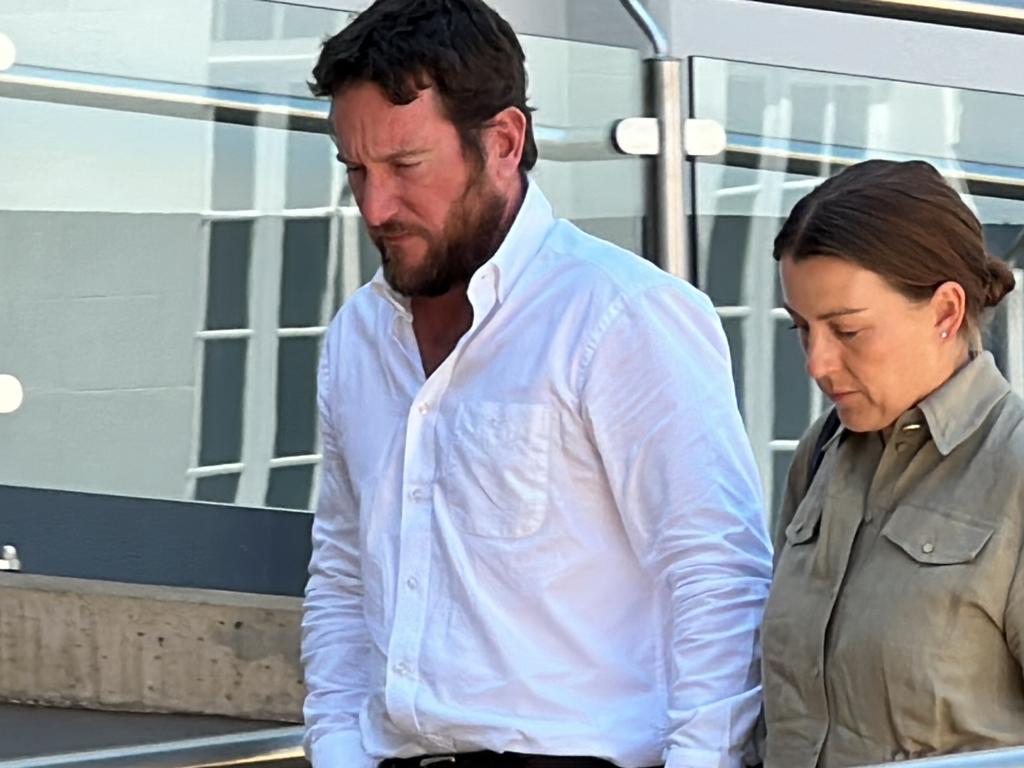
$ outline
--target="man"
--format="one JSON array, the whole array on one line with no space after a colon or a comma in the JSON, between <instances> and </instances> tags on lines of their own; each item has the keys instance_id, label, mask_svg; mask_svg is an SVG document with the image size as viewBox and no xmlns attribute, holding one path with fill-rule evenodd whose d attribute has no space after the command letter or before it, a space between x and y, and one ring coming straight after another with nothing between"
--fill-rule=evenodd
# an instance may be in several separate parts
<instances>
[{"instance_id":1,"label":"man","mask_svg":"<svg viewBox=\"0 0 1024 768\"><path fill-rule=\"evenodd\" d=\"M382 259L381 272L346 303L327 332L318 376L324 462L303 624L308 752L315 768L446 765L468 768L668 765L674 768L736 767L760 706L758 628L771 570L757 475L736 407L724 334L707 297L648 263L555 218L542 193L526 176L536 160L522 51L510 27L480 0L379 0L325 45L314 72L314 93L331 97L331 127L352 191Z\"/></svg>"}]
</instances>

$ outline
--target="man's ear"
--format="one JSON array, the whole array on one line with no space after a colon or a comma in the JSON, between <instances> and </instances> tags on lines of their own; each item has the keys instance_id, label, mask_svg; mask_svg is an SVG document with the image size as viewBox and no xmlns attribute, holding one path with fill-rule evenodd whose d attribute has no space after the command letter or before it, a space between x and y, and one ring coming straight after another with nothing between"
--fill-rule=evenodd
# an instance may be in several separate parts
<instances>
[{"instance_id":1,"label":"man's ear","mask_svg":"<svg viewBox=\"0 0 1024 768\"><path fill-rule=\"evenodd\" d=\"M497 114L485 126L482 137L485 153L491 166L499 179L518 178L520 174L519 167L524 148L527 126L527 119L523 112L515 107L508 107Z\"/></svg>"}]
</instances>

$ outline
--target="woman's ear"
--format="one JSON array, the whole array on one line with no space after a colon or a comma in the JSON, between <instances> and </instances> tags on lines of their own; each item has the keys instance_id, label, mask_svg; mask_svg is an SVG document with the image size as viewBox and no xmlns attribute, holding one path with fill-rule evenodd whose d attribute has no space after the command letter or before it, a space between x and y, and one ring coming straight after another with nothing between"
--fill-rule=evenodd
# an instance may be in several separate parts
<instances>
[{"instance_id":1,"label":"woman's ear","mask_svg":"<svg viewBox=\"0 0 1024 768\"><path fill-rule=\"evenodd\" d=\"M963 328L966 315L966 294L962 286L954 281L946 281L935 290L929 304L933 314L936 334L943 339L955 339Z\"/></svg>"}]
</instances>

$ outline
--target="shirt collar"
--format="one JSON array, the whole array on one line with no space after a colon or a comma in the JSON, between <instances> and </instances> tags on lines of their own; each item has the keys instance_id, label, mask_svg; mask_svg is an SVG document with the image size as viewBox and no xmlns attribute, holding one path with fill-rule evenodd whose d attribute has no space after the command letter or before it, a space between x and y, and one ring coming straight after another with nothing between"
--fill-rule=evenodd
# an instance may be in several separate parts
<instances>
[{"instance_id":1,"label":"shirt collar","mask_svg":"<svg viewBox=\"0 0 1024 768\"><path fill-rule=\"evenodd\" d=\"M392 289L384 277L382 266L378 268L371 281L372 290L394 308L398 314L407 320L411 321L412 319L410 299Z\"/></svg>"},{"instance_id":2,"label":"shirt collar","mask_svg":"<svg viewBox=\"0 0 1024 768\"><path fill-rule=\"evenodd\" d=\"M498 302L504 301L512 287L523 273L543 244L554 222L553 210L537 184L528 179L524 200L506 236L492 258L480 268L470 281L469 291L471 296L477 291L476 285L487 282L487 275L492 275L494 295Z\"/></svg>"},{"instance_id":3,"label":"shirt collar","mask_svg":"<svg viewBox=\"0 0 1024 768\"><path fill-rule=\"evenodd\" d=\"M499 302L504 301L513 286L542 245L554 221L552 207L536 183L528 178L526 195L506 236L495 253L471 278L468 290L471 299L483 291L493 290L495 299ZM372 289L392 306L404 317L411 320L411 311L409 299L393 290L384 277L382 267L378 269L371 281Z\"/></svg>"},{"instance_id":4,"label":"shirt collar","mask_svg":"<svg viewBox=\"0 0 1024 768\"><path fill-rule=\"evenodd\" d=\"M1010 390L1010 386L998 369L991 353L985 351L970 361L937 390L919 404L920 411L924 415L937 448L945 456L978 430L995 405L1003 399Z\"/></svg>"},{"instance_id":5,"label":"shirt collar","mask_svg":"<svg viewBox=\"0 0 1024 768\"><path fill-rule=\"evenodd\" d=\"M896 421L896 428L919 428L922 415L936 447L943 456L948 455L979 428L996 404L1001 401L1011 389L1009 384L998 369L991 352L983 352L960 369L937 390L904 414ZM826 448L848 431L841 424L835 434L824 444Z\"/></svg>"}]
</instances>

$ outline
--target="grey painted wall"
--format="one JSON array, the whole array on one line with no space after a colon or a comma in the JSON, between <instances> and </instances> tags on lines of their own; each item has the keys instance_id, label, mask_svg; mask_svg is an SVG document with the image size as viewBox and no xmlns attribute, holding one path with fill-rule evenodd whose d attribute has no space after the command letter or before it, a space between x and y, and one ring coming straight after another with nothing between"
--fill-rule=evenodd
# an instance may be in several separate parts
<instances>
[{"instance_id":1,"label":"grey painted wall","mask_svg":"<svg viewBox=\"0 0 1024 768\"><path fill-rule=\"evenodd\" d=\"M0 368L18 375L27 393L22 409L0 419L0 483L179 498L183 493L190 452L195 393L194 334L201 307L197 289L202 231L198 215L0 211L0 330Z\"/></svg>"}]
</instances>

